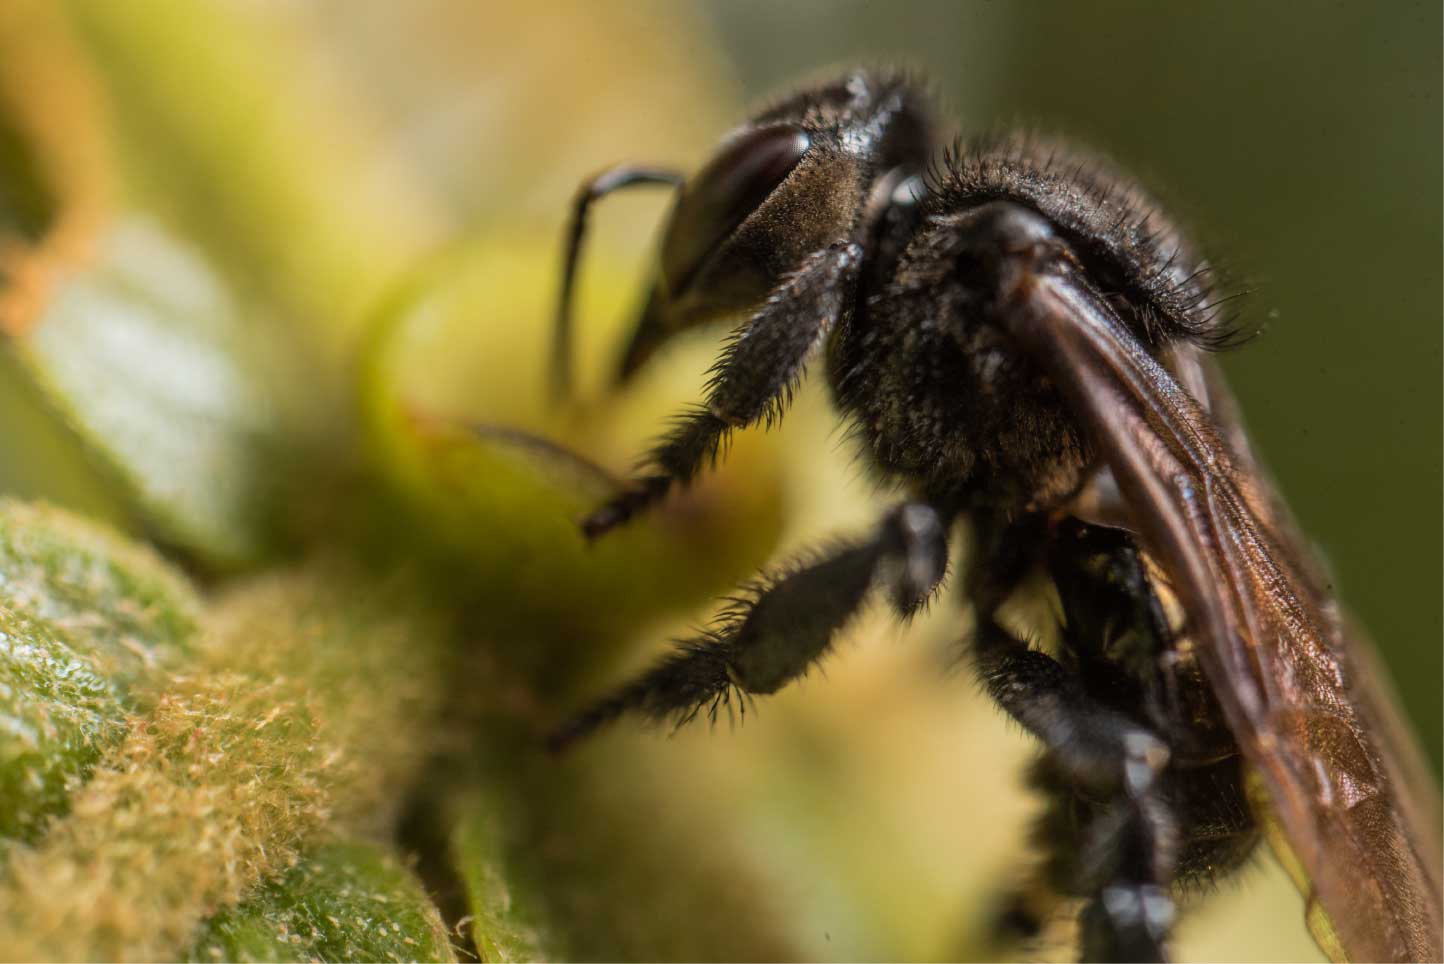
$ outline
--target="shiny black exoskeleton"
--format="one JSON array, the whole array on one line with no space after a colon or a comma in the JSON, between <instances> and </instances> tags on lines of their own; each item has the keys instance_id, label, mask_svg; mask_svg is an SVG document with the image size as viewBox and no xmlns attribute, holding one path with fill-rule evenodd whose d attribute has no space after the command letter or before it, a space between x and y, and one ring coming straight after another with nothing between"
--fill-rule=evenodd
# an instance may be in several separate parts
<instances>
[{"instance_id":1,"label":"shiny black exoskeleton","mask_svg":"<svg viewBox=\"0 0 1444 964\"><path fill-rule=\"evenodd\" d=\"M624 379L682 328L728 315L746 315L713 369L704 401L652 450L635 484L582 521L585 536L598 538L688 482L717 456L727 432L780 417L809 363L825 362L828 382L864 462L903 497L872 534L768 578L703 637L684 644L648 673L559 727L551 743L558 749L625 713L683 722L749 695L771 693L807 672L875 589L904 617L924 606L945 577L951 533L966 522L974 536L963 585L976 610L972 660L992 697L1046 747L1033 779L1051 801L1037 833L1047 857L1033 884L1000 906L999 928L1032 935L1069 899L1078 900L1082 955L1091 960L1164 960L1177 890L1242 862L1258 836L1245 799L1239 754L1195 659L1188 627L1170 615L1172 588L1136 537L1118 486L1059 384L1045 322L1058 315L1095 320L1145 350L1163 385L1207 395L1196 355L1231 338L1211 299L1213 273L1146 196L1100 161L1032 136L987 137L939 154L927 96L902 73L861 70L783 101L732 133L695 178L650 168L615 168L583 188L569 242L556 357L557 387L566 391L570 293L589 203L612 189L642 182L681 186L662 244L659 273L618 371ZM1055 652L1037 650L1001 623L998 611L1025 579L1041 569L1057 587L1062 615Z\"/></svg>"}]
</instances>

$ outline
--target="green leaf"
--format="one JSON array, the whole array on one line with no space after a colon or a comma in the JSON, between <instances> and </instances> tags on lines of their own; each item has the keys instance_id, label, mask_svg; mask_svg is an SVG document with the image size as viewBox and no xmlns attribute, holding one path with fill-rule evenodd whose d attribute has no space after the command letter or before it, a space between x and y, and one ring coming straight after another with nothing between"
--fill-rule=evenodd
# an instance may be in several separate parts
<instances>
[{"instance_id":1,"label":"green leaf","mask_svg":"<svg viewBox=\"0 0 1444 964\"><path fill-rule=\"evenodd\" d=\"M0 9L0 438L15 457L0 459L0 492L46 498L118 523L131 519L129 510L71 432L60 422L2 340L25 331L59 275L73 266L92 239L94 228L108 204L112 184L98 98L58 10L48 4L17 2Z\"/></svg>"},{"instance_id":2,"label":"green leaf","mask_svg":"<svg viewBox=\"0 0 1444 964\"><path fill-rule=\"evenodd\" d=\"M202 605L187 581L152 552L127 541L107 529L58 510L0 499L0 601L50 625L78 650L102 666L106 676L127 689L141 677L177 663L194 645Z\"/></svg>"},{"instance_id":3,"label":"green leaf","mask_svg":"<svg viewBox=\"0 0 1444 964\"><path fill-rule=\"evenodd\" d=\"M117 224L102 240L94 265L61 281L16 348L18 356L72 428L115 474L162 539L190 550L212 565L233 566L252 561L266 552L272 539L270 513L277 491L275 480L286 464L267 356L248 335L248 321L218 278L188 249L153 222L135 219Z\"/></svg>"},{"instance_id":4,"label":"green leaf","mask_svg":"<svg viewBox=\"0 0 1444 964\"><path fill-rule=\"evenodd\" d=\"M304 570L251 581L209 608L203 623L203 643L182 670L154 682L146 709L126 716L122 739L103 749L89 780L72 793L70 812L52 823L33 847L14 848L0 877L0 946L8 957L23 959L169 959L183 953L206 918L281 873L318 841L344 834L386 834L396 811L390 802L406 795L436 736L447 675L447 634L415 583L401 577L380 579L347 565L317 563Z\"/></svg>"},{"instance_id":5,"label":"green leaf","mask_svg":"<svg viewBox=\"0 0 1444 964\"><path fill-rule=\"evenodd\" d=\"M481 962L506 962L540 960L556 957L544 951L534 919L538 912L535 889L516 879L506 852L503 828L504 819L493 800L483 793L468 793L455 808L460 817L452 834L450 859L465 890L472 942Z\"/></svg>"},{"instance_id":6,"label":"green leaf","mask_svg":"<svg viewBox=\"0 0 1444 964\"><path fill-rule=\"evenodd\" d=\"M0 854L5 853L5 841L32 841L39 836L48 818L65 810L71 789L93 770L103 748L116 743L124 731L125 709L115 688L97 672L91 662L70 648L46 625L0 604Z\"/></svg>"},{"instance_id":7,"label":"green leaf","mask_svg":"<svg viewBox=\"0 0 1444 964\"><path fill-rule=\"evenodd\" d=\"M134 687L157 677L194 644L198 604L186 583L149 553L126 544L108 532L60 512L0 499L0 839L26 841L38 839L47 819L66 810L72 791L90 774L105 750L121 741Z\"/></svg>"},{"instance_id":8,"label":"green leaf","mask_svg":"<svg viewBox=\"0 0 1444 964\"><path fill-rule=\"evenodd\" d=\"M277 879L266 884L239 905L210 919L188 956L195 961L456 961L441 917L413 875L373 844L331 843L309 853Z\"/></svg>"},{"instance_id":9,"label":"green leaf","mask_svg":"<svg viewBox=\"0 0 1444 964\"><path fill-rule=\"evenodd\" d=\"M142 206L167 213L167 225L137 211L135 184L116 161L130 144L111 137L121 127L106 109L121 104L145 114L145 105L110 96L131 88L100 70L107 64L76 40L62 9L50 3L9 4L0 18L0 323L5 375L18 368L47 410L18 420L44 464L0 468L0 485L53 496L46 468L65 474L72 502L126 517L159 541L182 550L212 570L252 565L332 501L327 484L348 471L340 376L317 363L310 325L295 322L330 317L359 285L309 278L313 300L293 303L269 290L262 267L210 262L171 229L186 224L189 238L211 238L158 195ZM193 153L173 144L154 157L166 185L190 176L218 188L228 203L197 204L202 212L250 206L225 188L257 172L255 150L224 153L248 159L230 171L185 168ZM275 251L317 251L319 240L276 223L270 240ZM170 31L151 34L158 46L179 57ZM124 512L94 492L98 480L119 496ZM355 275L375 279L374 265L354 263ZM92 470L76 472L77 451L91 458ZM228 282L244 277L245 298L238 298ZM165 83L181 74L197 83L198 72L172 69ZM267 167L276 178L305 165ZM164 8L155 8L145 27L154 31ZM288 180L290 197L311 197ZM208 101L197 122L219 111ZM189 4L170 11L185 21Z\"/></svg>"},{"instance_id":10,"label":"green leaf","mask_svg":"<svg viewBox=\"0 0 1444 964\"><path fill-rule=\"evenodd\" d=\"M117 526L124 526L131 521L131 508L111 480L100 470L83 445L54 412L47 399L12 352L0 344L0 441L11 451L25 454L23 458L0 459L0 491L20 498L41 499Z\"/></svg>"}]
</instances>

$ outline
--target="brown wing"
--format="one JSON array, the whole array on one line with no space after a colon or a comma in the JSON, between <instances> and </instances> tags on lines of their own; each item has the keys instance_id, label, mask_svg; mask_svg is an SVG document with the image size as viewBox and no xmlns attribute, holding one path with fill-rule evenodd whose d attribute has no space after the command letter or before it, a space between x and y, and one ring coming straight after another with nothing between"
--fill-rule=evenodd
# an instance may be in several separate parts
<instances>
[{"instance_id":1,"label":"brown wing","mask_svg":"<svg viewBox=\"0 0 1444 964\"><path fill-rule=\"evenodd\" d=\"M1354 960L1441 960L1441 888L1437 784L1413 778L1413 740L1382 698L1374 656L1360 640L1345 640L1343 621L1312 579L1313 569L1289 535L1286 515L1246 450L1235 454L1230 443L1243 437L1229 425L1221 428L1090 287L1064 273L1019 272L1002 313L1021 343L1055 381L1111 470L1147 544L1166 566L1201 647L1204 666L1232 730L1267 794L1275 819L1312 887L1310 923L1327 952ZM1330 928L1317 919L1312 900L1326 913Z\"/></svg>"}]
</instances>

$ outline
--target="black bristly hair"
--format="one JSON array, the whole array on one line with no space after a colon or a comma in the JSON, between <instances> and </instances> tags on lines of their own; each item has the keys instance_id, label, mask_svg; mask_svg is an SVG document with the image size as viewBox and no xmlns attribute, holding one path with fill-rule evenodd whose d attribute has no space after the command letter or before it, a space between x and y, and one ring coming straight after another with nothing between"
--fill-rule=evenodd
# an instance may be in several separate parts
<instances>
[{"instance_id":1,"label":"black bristly hair","mask_svg":"<svg viewBox=\"0 0 1444 964\"><path fill-rule=\"evenodd\" d=\"M1032 131L996 131L953 142L928 169L926 211L932 216L951 216L999 199L1031 208L1050 221L1085 265L1091 281L1130 312L1140 335L1156 346L1178 339L1210 352L1239 347L1254 334L1237 312L1220 310L1250 293L1245 288L1230 288L1218 267L1200 254L1154 198L1101 155Z\"/></svg>"}]
</instances>

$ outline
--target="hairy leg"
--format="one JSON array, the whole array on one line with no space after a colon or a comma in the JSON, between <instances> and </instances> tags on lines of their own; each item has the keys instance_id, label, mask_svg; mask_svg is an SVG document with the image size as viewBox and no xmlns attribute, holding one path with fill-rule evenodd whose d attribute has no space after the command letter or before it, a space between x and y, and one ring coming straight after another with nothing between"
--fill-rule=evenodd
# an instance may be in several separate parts
<instances>
[{"instance_id":1,"label":"hairy leg","mask_svg":"<svg viewBox=\"0 0 1444 964\"><path fill-rule=\"evenodd\" d=\"M1080 915L1081 959L1086 962L1168 961L1167 942L1177 913L1169 888L1172 848L1177 829L1172 815L1156 793L1136 797L1118 797L1084 831L1080 854L1079 879L1093 895Z\"/></svg>"},{"instance_id":2,"label":"hairy leg","mask_svg":"<svg viewBox=\"0 0 1444 964\"><path fill-rule=\"evenodd\" d=\"M714 462L730 430L763 421L770 425L780 417L804 373L806 363L850 305L863 255L858 244L839 242L815 253L786 278L730 341L711 371L705 406L680 416L676 427L643 460L641 472L630 487L583 519L580 526L588 539L595 539L660 501L674 485L689 483L703 468Z\"/></svg>"},{"instance_id":3,"label":"hairy leg","mask_svg":"<svg viewBox=\"0 0 1444 964\"><path fill-rule=\"evenodd\" d=\"M628 712L653 720L684 724L704 711L713 714L736 698L771 693L805 674L828 650L836 634L862 606L873 588L882 585L895 609L906 616L923 606L945 575L947 562L947 520L925 503L907 503L890 512L869 540L841 545L807 564L765 581L723 613L720 625L699 637L685 641L642 676L562 725L548 738L548 746L557 751Z\"/></svg>"},{"instance_id":4,"label":"hairy leg","mask_svg":"<svg viewBox=\"0 0 1444 964\"><path fill-rule=\"evenodd\" d=\"M1061 892L1088 899L1080 918L1082 951L1085 960L1166 960L1166 940L1175 914L1169 890L1177 860L1178 834L1175 818L1159 793L1159 782L1170 757L1168 746L1149 729L1095 699L1077 677L1047 654L1034 650L988 618L983 618L974 643L976 668L986 688L1003 709L1044 743L1047 756L1040 778L1052 804L1038 831L1051 861L1046 877Z\"/></svg>"}]
</instances>

